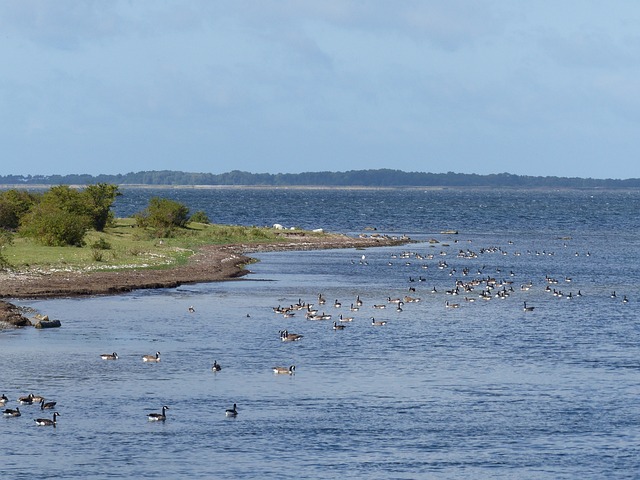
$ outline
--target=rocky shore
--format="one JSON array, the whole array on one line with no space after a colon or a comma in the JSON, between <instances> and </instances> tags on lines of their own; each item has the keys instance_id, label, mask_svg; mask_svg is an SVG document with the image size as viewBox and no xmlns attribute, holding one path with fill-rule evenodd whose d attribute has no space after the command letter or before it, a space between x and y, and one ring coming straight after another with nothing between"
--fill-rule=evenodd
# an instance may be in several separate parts
<instances>
[{"instance_id":1,"label":"rocky shore","mask_svg":"<svg viewBox=\"0 0 640 480\"><path fill-rule=\"evenodd\" d=\"M0 273L0 298L44 298L95 295L117 294L137 289L154 288L172 288L183 284L230 280L238 278L251 272L246 267L254 261L249 255L256 252L279 251L292 251L401 245L411 242L409 238L394 238L382 236L351 237L337 234L320 236L292 235L287 237L284 242L260 244L211 245L200 248L198 252L191 257L187 265L164 269L135 269L123 271L83 272L41 272L37 273L5 272ZM29 320L22 316L18 308L7 302L0 301L0 320L16 325L28 325Z\"/></svg>"}]
</instances>

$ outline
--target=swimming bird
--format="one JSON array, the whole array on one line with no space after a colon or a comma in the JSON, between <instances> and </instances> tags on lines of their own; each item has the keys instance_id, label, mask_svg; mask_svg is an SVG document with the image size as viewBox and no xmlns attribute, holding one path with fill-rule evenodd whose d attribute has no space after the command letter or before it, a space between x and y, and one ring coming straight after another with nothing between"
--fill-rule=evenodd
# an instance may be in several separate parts
<instances>
[{"instance_id":1,"label":"swimming bird","mask_svg":"<svg viewBox=\"0 0 640 480\"><path fill-rule=\"evenodd\" d=\"M626 295L624 295L623 298L622 302L624 303L628 303L628 299Z\"/></svg>"},{"instance_id":2,"label":"swimming bird","mask_svg":"<svg viewBox=\"0 0 640 480\"><path fill-rule=\"evenodd\" d=\"M356 299L356 305L358 306L362 306L363 304L362 300L360 299L359 294Z\"/></svg>"},{"instance_id":3,"label":"swimming bird","mask_svg":"<svg viewBox=\"0 0 640 480\"><path fill-rule=\"evenodd\" d=\"M291 365L290 367L279 367L277 366L272 368L275 374L286 374L293 375L295 372L295 365Z\"/></svg>"},{"instance_id":4,"label":"swimming bird","mask_svg":"<svg viewBox=\"0 0 640 480\"><path fill-rule=\"evenodd\" d=\"M190 313L194 313L195 312L195 308L193 306L189 306L188 309L188 310Z\"/></svg>"},{"instance_id":5,"label":"swimming bird","mask_svg":"<svg viewBox=\"0 0 640 480\"><path fill-rule=\"evenodd\" d=\"M170 409L169 408L168 406L163 406L162 409L162 413L151 413L147 414L148 420L151 421L165 421L166 419L166 410Z\"/></svg>"},{"instance_id":6,"label":"swimming bird","mask_svg":"<svg viewBox=\"0 0 640 480\"><path fill-rule=\"evenodd\" d=\"M345 317L341 314L339 317L339 321L344 322L350 322L354 320L354 317Z\"/></svg>"},{"instance_id":7,"label":"swimming bird","mask_svg":"<svg viewBox=\"0 0 640 480\"><path fill-rule=\"evenodd\" d=\"M534 310L535 307L529 306L527 306L526 302L524 302L524 305L523 309L525 312L529 311L529 312Z\"/></svg>"},{"instance_id":8,"label":"swimming bird","mask_svg":"<svg viewBox=\"0 0 640 480\"><path fill-rule=\"evenodd\" d=\"M0 406L4 406L9 399L3 394L0 398Z\"/></svg>"},{"instance_id":9,"label":"swimming bird","mask_svg":"<svg viewBox=\"0 0 640 480\"><path fill-rule=\"evenodd\" d=\"M116 360L119 358L116 352L114 352L110 354L102 354L100 355L103 360Z\"/></svg>"},{"instance_id":10,"label":"swimming bird","mask_svg":"<svg viewBox=\"0 0 640 480\"><path fill-rule=\"evenodd\" d=\"M221 370L221 368L220 364L216 363L218 362L214 360L214 362L212 366L212 371L217 372Z\"/></svg>"},{"instance_id":11,"label":"swimming bird","mask_svg":"<svg viewBox=\"0 0 640 480\"><path fill-rule=\"evenodd\" d=\"M61 415L55 411L53 414L53 419L39 418L34 420L38 426L51 426L56 427L57 419L57 417Z\"/></svg>"},{"instance_id":12,"label":"swimming bird","mask_svg":"<svg viewBox=\"0 0 640 480\"><path fill-rule=\"evenodd\" d=\"M359 309L359 307L357 306L353 306L355 305L351 304L350 309L350 311L358 311Z\"/></svg>"},{"instance_id":13,"label":"swimming bird","mask_svg":"<svg viewBox=\"0 0 640 480\"><path fill-rule=\"evenodd\" d=\"M383 326L387 324L387 322L385 321L376 321L374 317L371 317L372 325L373 326Z\"/></svg>"},{"instance_id":14,"label":"swimming bird","mask_svg":"<svg viewBox=\"0 0 640 480\"><path fill-rule=\"evenodd\" d=\"M15 409L6 409L3 411L3 415L7 417L17 417L21 416L21 414L19 409L18 407Z\"/></svg>"},{"instance_id":15,"label":"swimming bird","mask_svg":"<svg viewBox=\"0 0 640 480\"><path fill-rule=\"evenodd\" d=\"M341 302L337 301L339 300L337 298L334 303L334 307L336 308L340 308L342 306Z\"/></svg>"},{"instance_id":16,"label":"swimming bird","mask_svg":"<svg viewBox=\"0 0 640 480\"><path fill-rule=\"evenodd\" d=\"M155 356L153 355L145 355L142 357L143 361L144 362L148 362L155 363L160 362L160 352L156 352Z\"/></svg>"},{"instance_id":17,"label":"swimming bird","mask_svg":"<svg viewBox=\"0 0 640 480\"><path fill-rule=\"evenodd\" d=\"M45 398L40 401L40 404L41 410L49 409L53 409L57 403L58 402L53 401L49 402L45 402Z\"/></svg>"},{"instance_id":18,"label":"swimming bird","mask_svg":"<svg viewBox=\"0 0 640 480\"><path fill-rule=\"evenodd\" d=\"M445 304L445 307L448 308L459 308L460 304L456 303L449 303L448 300Z\"/></svg>"},{"instance_id":19,"label":"swimming bird","mask_svg":"<svg viewBox=\"0 0 640 480\"><path fill-rule=\"evenodd\" d=\"M282 331L280 331L280 335L281 341L286 342L297 341L304 337L303 336L302 334L290 333L286 330Z\"/></svg>"},{"instance_id":20,"label":"swimming bird","mask_svg":"<svg viewBox=\"0 0 640 480\"><path fill-rule=\"evenodd\" d=\"M20 397L18 398L18 402L22 405L29 405L33 404L34 399L34 395L32 394L28 394L30 395Z\"/></svg>"},{"instance_id":21,"label":"swimming bird","mask_svg":"<svg viewBox=\"0 0 640 480\"><path fill-rule=\"evenodd\" d=\"M337 322L334 321L333 330L344 330L346 328L345 325L338 325Z\"/></svg>"},{"instance_id":22,"label":"swimming bird","mask_svg":"<svg viewBox=\"0 0 640 480\"><path fill-rule=\"evenodd\" d=\"M234 402L233 407L233 408L225 410L225 415L228 417L235 417L238 415L237 406Z\"/></svg>"}]
</instances>

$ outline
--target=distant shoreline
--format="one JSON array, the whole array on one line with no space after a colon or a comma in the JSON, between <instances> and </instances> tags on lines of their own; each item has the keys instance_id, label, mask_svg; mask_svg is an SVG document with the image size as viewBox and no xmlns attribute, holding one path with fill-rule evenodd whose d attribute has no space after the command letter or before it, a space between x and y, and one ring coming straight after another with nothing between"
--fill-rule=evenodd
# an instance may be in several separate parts
<instances>
[{"instance_id":1,"label":"distant shoreline","mask_svg":"<svg viewBox=\"0 0 640 480\"><path fill-rule=\"evenodd\" d=\"M161 190L284 190L314 190L319 191L323 190L362 191L390 191L395 190L418 191L471 191L476 190L487 191L491 190L550 191L638 191L640 187L628 186L494 186L369 186L297 185L284 186L262 185L161 185L139 184L116 184L120 189ZM51 188L53 184L0 184L0 190L21 189L30 190L46 190ZM82 189L91 184L67 184L70 188Z\"/></svg>"}]
</instances>

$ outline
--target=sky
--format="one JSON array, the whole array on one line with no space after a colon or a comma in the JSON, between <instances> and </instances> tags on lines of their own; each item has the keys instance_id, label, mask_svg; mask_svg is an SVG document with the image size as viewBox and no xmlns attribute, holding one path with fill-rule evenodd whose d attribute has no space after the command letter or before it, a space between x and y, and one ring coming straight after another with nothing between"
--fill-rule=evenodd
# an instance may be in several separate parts
<instances>
[{"instance_id":1,"label":"sky","mask_svg":"<svg viewBox=\"0 0 640 480\"><path fill-rule=\"evenodd\" d=\"M637 0L538 0L532 2L489 0L0 0L0 175L113 174L152 170L222 173L234 170L262 173L291 173L389 168L412 172L497 174L599 178L640 178L640 4Z\"/></svg>"}]
</instances>

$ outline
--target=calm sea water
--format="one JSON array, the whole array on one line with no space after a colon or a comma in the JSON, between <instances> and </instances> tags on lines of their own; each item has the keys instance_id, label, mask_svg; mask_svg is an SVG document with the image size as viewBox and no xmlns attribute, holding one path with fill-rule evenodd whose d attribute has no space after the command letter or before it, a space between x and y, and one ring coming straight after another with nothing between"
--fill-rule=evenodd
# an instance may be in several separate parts
<instances>
[{"instance_id":1,"label":"calm sea water","mask_svg":"<svg viewBox=\"0 0 640 480\"><path fill-rule=\"evenodd\" d=\"M11 399L5 408L16 408L18 396L36 393L58 402L58 427L38 427L33 420L44 415L37 406L21 406L21 418L0 418L3 442L0 469L3 478L402 478L638 478L640 472L640 323L639 319L640 192L601 191L239 190L125 190L115 209L120 216L143 209L151 195L172 196L220 223L297 226L355 233L372 226L382 233L403 233L421 241L404 247L259 254L251 275L239 281L190 285L164 290L145 290L119 296L15 302L62 320L63 327L51 330L0 330L1 391ZM334 319L307 321L301 311L289 319L273 312L274 306L317 301L321 292L328 302L319 308ZM149 422L145 414L159 410L169 405L166 422ZM331 329L339 314L355 317L341 332ZM299 342L280 342L279 330L305 335ZM296 375L274 375L271 367L296 365ZM420 296L420 302L402 304L402 312L388 299ZM497 281L488 301L479 296L489 277ZM475 289L454 295L445 292L476 279ZM140 357L161 351L161 363L145 364ZM227 418L224 411L237 402L238 418ZM99 355L116 351L118 361L102 361ZM364 301L358 312L348 309L358 296ZM371 326L371 317L388 322L385 326ZM210 371L214 360L222 365L220 373ZM447 229L459 230L457 235L440 234ZM523 311L524 301L535 311Z\"/></svg>"}]
</instances>

